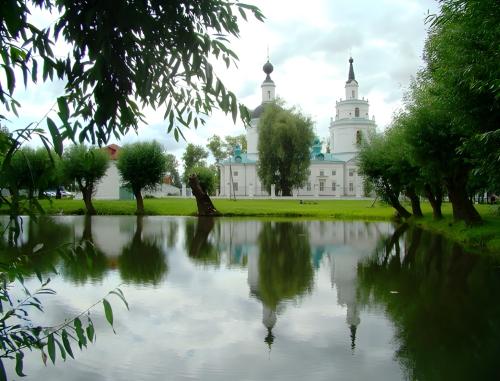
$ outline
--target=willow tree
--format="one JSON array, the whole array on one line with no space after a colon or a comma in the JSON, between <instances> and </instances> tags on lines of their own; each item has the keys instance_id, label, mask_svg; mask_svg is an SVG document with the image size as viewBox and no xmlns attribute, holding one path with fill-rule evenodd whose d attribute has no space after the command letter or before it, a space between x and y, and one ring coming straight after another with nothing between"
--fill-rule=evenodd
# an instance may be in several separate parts
<instances>
[{"instance_id":1,"label":"willow tree","mask_svg":"<svg viewBox=\"0 0 500 381\"><path fill-rule=\"evenodd\" d=\"M441 168L439 174L443 177L453 209L453 215L456 220L462 220L469 224L481 223L481 218L471 202L467 189L468 179L473 171L492 158L498 161L498 134L500 123L500 69L498 53L498 47L500 43L500 31L498 20L500 20L500 6L497 0L441 0L440 13L436 16L432 16L424 53L426 65L412 91L407 107L424 119L425 114L429 114L420 125L412 143L425 159L439 164Z\"/></svg>"},{"instance_id":2,"label":"willow tree","mask_svg":"<svg viewBox=\"0 0 500 381\"><path fill-rule=\"evenodd\" d=\"M286 196L291 196L293 188L297 188L303 186L309 176L310 150L314 137L312 120L293 108L287 109L276 103L269 103L260 119L258 127L259 133L258 154L259 152L258 173L259 177L266 188L270 190L272 184L276 184L276 192Z\"/></svg>"},{"instance_id":3,"label":"willow tree","mask_svg":"<svg viewBox=\"0 0 500 381\"><path fill-rule=\"evenodd\" d=\"M86 209L86 214L91 215L95 215L96 211L92 203L92 197L100 180L103 178L109 165L109 159L106 152L97 148L89 148L84 145L74 145L64 153L62 164L62 169L63 175L66 180L77 184L79 189L82 194Z\"/></svg>"},{"instance_id":4,"label":"willow tree","mask_svg":"<svg viewBox=\"0 0 500 381\"><path fill-rule=\"evenodd\" d=\"M119 154L117 165L123 184L131 189L136 199L137 206L136 215L144 215L144 205L141 191L144 189L153 189L162 183L166 174L167 166L167 159L160 144L155 141L150 142L141 142L123 146Z\"/></svg>"},{"instance_id":5,"label":"willow tree","mask_svg":"<svg viewBox=\"0 0 500 381\"><path fill-rule=\"evenodd\" d=\"M406 183L400 172L401 167L395 164L396 159L399 155L395 149L395 145L391 144L387 135L378 134L371 136L369 143L364 143L361 148L358 154L358 160L360 172L374 187L375 191L379 197L393 207L398 213L400 217L407 218L412 214L399 202L399 197L405 190Z\"/></svg>"}]
</instances>

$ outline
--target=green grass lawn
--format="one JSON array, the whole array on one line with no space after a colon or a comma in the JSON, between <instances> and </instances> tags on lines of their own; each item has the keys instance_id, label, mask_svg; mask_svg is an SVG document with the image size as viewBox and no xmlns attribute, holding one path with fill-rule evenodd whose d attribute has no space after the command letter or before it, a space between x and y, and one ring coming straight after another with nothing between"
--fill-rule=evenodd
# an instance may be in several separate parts
<instances>
[{"instance_id":1,"label":"green grass lawn","mask_svg":"<svg viewBox=\"0 0 500 381\"><path fill-rule=\"evenodd\" d=\"M394 215L394 209L379 202L372 206L373 202L369 200L308 200L301 204L298 199L265 199L246 199L242 200L214 199L213 201L217 209L225 216L254 217L296 217L322 219L379 220L390 220ZM426 217L412 222L427 229L441 233L450 238L467 246L484 249L491 252L500 253L500 216L495 211L499 206L483 205L476 205L485 222L482 226L469 228L462 223L453 223L451 206L448 202L443 204L443 213L445 218L441 221L434 221L432 217L431 206L425 202L421 206ZM167 198L163 199L144 199L146 215L177 215L182 216L195 215L197 210L195 198ZM42 200L41 205L48 214L63 214L67 215L84 214L85 208L82 200ZM135 213L136 206L135 201L105 200L92 201L99 215L131 215ZM0 212L6 213L7 209L3 207Z\"/></svg>"},{"instance_id":2,"label":"green grass lawn","mask_svg":"<svg viewBox=\"0 0 500 381\"><path fill-rule=\"evenodd\" d=\"M302 204L297 200L268 199L264 200L256 199L233 200L223 199L214 199L213 201L217 209L225 216L254 216L299 217L373 220L390 220L394 215L394 210L390 207L381 203L377 203L372 207L373 202L369 200L308 200ZM197 210L195 198L166 198L164 199L144 199L146 215L196 215ZM136 206L135 201L107 200L94 200L93 203L99 215L131 215L135 213ZM49 214L84 214L85 208L82 200L57 200L41 200L40 202L44 210ZM422 208L430 214L430 207L425 203Z\"/></svg>"}]
</instances>

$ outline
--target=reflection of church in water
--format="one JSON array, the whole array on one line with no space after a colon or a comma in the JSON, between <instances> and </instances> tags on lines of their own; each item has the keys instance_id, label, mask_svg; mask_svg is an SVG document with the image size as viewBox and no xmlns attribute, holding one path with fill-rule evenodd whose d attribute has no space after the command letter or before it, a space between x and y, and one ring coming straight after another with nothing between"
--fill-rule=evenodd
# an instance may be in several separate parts
<instances>
[{"instance_id":1,"label":"reflection of church in water","mask_svg":"<svg viewBox=\"0 0 500 381\"><path fill-rule=\"evenodd\" d=\"M392 230L391 224L379 223L315 221L306 221L298 223L306 225L307 238L310 248L310 259L314 270L327 266L330 275L331 288L336 290L337 304L345 309L347 329L349 333L351 344L351 349L355 350L356 331L361 322L360 313L356 292L357 284L357 265L362 259L371 255L381 234L389 234ZM262 254L258 245L259 230L262 225L259 221L229 221L222 226L221 237L221 242L230 242L230 246L224 249L229 251L229 261L231 265L248 264L248 282L251 295L262 303L262 323L267 331L264 341L270 346L274 343L275 335L272 331L278 323L278 316L285 307L285 302L293 299L284 299L276 307L267 305L261 296L262 290L260 259ZM300 299L301 295L296 295L294 299ZM274 255L270 252L263 255ZM271 224L279 224L278 221Z\"/></svg>"}]
</instances>

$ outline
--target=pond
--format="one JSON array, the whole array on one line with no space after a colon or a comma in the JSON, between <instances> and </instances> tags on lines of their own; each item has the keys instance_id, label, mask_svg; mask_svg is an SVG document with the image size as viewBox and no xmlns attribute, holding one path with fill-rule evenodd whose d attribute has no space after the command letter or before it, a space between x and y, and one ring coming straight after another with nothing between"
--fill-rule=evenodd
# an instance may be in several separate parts
<instances>
[{"instance_id":1,"label":"pond","mask_svg":"<svg viewBox=\"0 0 500 381\"><path fill-rule=\"evenodd\" d=\"M77 360L43 364L39 352L27 353L24 368L28 380L332 380L443 380L500 379L500 263L490 258L466 254L459 246L433 234L387 223L269 219L201 219L185 217L98 217L63 216L43 219L37 223L23 219L24 228L15 249L2 242L2 257L30 250L37 244L44 243L43 255L34 255L26 265L29 271L39 271L52 278L50 285L58 294L42 298L46 313L33 313L33 318L42 324L53 325L77 315L119 285L130 306L129 312L117 298L109 297L113 305L116 335L107 323L101 305L91 313L97 332L97 341L81 352L75 349ZM74 257L56 249L66 242L83 242L92 242L92 250L84 250ZM31 276L26 282L31 290L40 285L37 277ZM8 375L14 378L13 363L6 363Z\"/></svg>"}]
</instances>

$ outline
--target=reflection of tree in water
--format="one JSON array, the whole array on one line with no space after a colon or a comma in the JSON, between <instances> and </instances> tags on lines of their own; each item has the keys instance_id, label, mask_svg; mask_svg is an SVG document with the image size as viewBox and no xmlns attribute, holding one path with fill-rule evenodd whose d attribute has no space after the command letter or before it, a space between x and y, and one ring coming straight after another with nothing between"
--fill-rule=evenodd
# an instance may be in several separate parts
<instances>
[{"instance_id":1,"label":"reflection of tree in water","mask_svg":"<svg viewBox=\"0 0 500 381\"><path fill-rule=\"evenodd\" d=\"M213 230L215 223L214 218L210 217L198 217L195 219L186 219L185 232L185 246L189 257L198 264L208 264L219 265L221 259L219 250L209 238L210 234Z\"/></svg>"},{"instance_id":2,"label":"reflection of tree in water","mask_svg":"<svg viewBox=\"0 0 500 381\"><path fill-rule=\"evenodd\" d=\"M168 224L168 226L166 238L167 246L169 249L174 248L177 242L178 232L178 222L174 220L170 220Z\"/></svg>"},{"instance_id":3,"label":"reflection of tree in water","mask_svg":"<svg viewBox=\"0 0 500 381\"><path fill-rule=\"evenodd\" d=\"M108 268L107 259L105 254L95 243L92 232L92 216L85 215L84 220L84 227L81 240L78 245L74 245L74 250L70 252L66 252L63 256L63 263L62 274L73 282L84 283L88 280L102 280Z\"/></svg>"},{"instance_id":4,"label":"reflection of tree in water","mask_svg":"<svg viewBox=\"0 0 500 381\"><path fill-rule=\"evenodd\" d=\"M369 260L359 264L358 273L360 299L362 303L382 305L395 326L398 348L396 355L410 379L429 380L485 380L500 379L500 371L497 364L500 353L500 305L497 301L500 291L499 262L490 258L482 258L464 253L458 245L449 243L441 237L414 228L405 236L403 247L399 252L395 249L398 239L391 237L384 242Z\"/></svg>"},{"instance_id":5,"label":"reflection of tree in water","mask_svg":"<svg viewBox=\"0 0 500 381\"><path fill-rule=\"evenodd\" d=\"M19 217L21 229L27 233L21 235L16 241L9 240L6 236L0 237L0 260L7 263L13 259L22 256L23 260L20 263L19 270L22 271L26 270L26 274L30 274L36 271L41 273L52 272L59 260L59 255L65 247L65 245L71 243L73 239L71 227L58 221L51 217L41 216L36 219L32 218Z\"/></svg>"},{"instance_id":6,"label":"reflection of tree in water","mask_svg":"<svg viewBox=\"0 0 500 381\"><path fill-rule=\"evenodd\" d=\"M126 282L142 284L151 284L155 285L159 284L166 275L168 268L165 260L165 256L159 245L155 239L145 239L142 237L144 216L137 216L136 229L132 241L123 249L122 253L118 259L118 264L121 277Z\"/></svg>"},{"instance_id":7,"label":"reflection of tree in water","mask_svg":"<svg viewBox=\"0 0 500 381\"><path fill-rule=\"evenodd\" d=\"M272 329L276 322L276 313L280 303L286 300L292 300L312 290L313 272L311 261L311 252L307 230L303 224L286 222L280 223L264 222L259 237L258 280L256 285L251 285L251 291L263 304L263 323L269 331L265 341L270 346L274 340Z\"/></svg>"}]
</instances>

